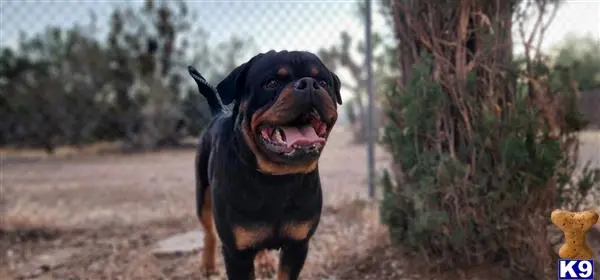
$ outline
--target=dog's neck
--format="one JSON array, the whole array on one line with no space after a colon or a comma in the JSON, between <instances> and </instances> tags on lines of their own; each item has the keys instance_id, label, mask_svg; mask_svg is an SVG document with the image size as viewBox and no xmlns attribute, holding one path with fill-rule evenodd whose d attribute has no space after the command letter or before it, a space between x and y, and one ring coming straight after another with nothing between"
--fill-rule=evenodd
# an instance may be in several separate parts
<instances>
[{"instance_id":1,"label":"dog's neck","mask_svg":"<svg viewBox=\"0 0 600 280\"><path fill-rule=\"evenodd\" d=\"M260 172L257 165L255 156L246 142L242 133L244 115L239 113L239 104L237 104L233 107L232 114L232 122L233 139L231 147L237 158L241 163L254 170Z\"/></svg>"}]
</instances>

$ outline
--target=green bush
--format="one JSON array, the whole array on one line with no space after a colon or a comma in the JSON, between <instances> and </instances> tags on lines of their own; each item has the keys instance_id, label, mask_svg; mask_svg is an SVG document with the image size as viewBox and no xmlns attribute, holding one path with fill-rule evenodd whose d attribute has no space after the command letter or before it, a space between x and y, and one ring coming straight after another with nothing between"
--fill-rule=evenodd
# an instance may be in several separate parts
<instances>
[{"instance_id":1,"label":"green bush","mask_svg":"<svg viewBox=\"0 0 600 280\"><path fill-rule=\"evenodd\" d=\"M387 93L388 107L387 112L388 122L382 141L393 157L393 167L385 172L382 181L384 197L381 203L381 218L388 226L393 242L414 252L418 252L437 268L452 268L487 263L500 263L509 267L508 275L536 279L544 279L543 273L553 273L548 265L550 259L545 224L549 223L549 212L555 207L573 208L600 179L598 170L584 169L580 177L572 179L578 163L572 157L577 150L576 132L582 127L582 121L573 105L574 93L568 86L568 72L546 68L536 75L543 84L552 85L542 89L544 94L561 101L553 104L567 105L551 109L561 121L561 135L555 136L539 105L535 107L529 99L522 96L510 103L499 104L496 100L464 96L465 105L469 108L470 116L467 120L463 119L457 104L453 103L440 84L434 81L430 72L431 60L425 56L413 70L411 81L402 92L395 84L391 84ZM474 77L469 77L462 86L466 92L476 92ZM519 92L528 92L527 85L518 84ZM470 122L472 130L465 129L465 121Z\"/></svg>"}]
</instances>

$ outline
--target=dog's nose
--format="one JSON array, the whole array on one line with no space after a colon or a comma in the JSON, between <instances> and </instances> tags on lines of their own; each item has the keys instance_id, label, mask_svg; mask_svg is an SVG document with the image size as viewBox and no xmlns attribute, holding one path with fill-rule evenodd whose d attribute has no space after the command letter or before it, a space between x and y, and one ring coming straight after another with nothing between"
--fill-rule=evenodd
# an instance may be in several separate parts
<instances>
[{"instance_id":1,"label":"dog's nose","mask_svg":"<svg viewBox=\"0 0 600 280\"><path fill-rule=\"evenodd\" d=\"M319 88L319 86L315 79L314 79L310 77L306 77L297 81L294 85L294 89L301 92L309 92L313 90L315 90Z\"/></svg>"}]
</instances>

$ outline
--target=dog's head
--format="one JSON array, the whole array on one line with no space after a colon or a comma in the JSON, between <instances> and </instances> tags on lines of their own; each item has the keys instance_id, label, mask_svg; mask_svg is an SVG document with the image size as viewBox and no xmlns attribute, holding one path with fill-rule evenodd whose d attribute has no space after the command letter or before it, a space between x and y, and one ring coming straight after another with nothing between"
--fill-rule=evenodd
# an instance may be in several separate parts
<instances>
[{"instance_id":1,"label":"dog's head","mask_svg":"<svg viewBox=\"0 0 600 280\"><path fill-rule=\"evenodd\" d=\"M247 145L255 156L259 170L265 173L274 174L307 173L316 168L318 159L327 141L329 134L337 119L337 104L342 104L340 93L340 80L335 74L328 70L317 56L308 52L271 51L256 56L232 71L217 87L222 101L225 105L235 102L234 110L238 123L239 131Z\"/></svg>"}]
</instances>

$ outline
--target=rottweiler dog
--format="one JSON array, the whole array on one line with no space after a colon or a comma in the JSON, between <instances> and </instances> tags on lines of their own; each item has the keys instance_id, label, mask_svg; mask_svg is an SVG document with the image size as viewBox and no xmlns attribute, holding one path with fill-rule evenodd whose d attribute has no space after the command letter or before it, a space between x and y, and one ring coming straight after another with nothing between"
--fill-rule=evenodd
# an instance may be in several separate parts
<instances>
[{"instance_id":1,"label":"rottweiler dog","mask_svg":"<svg viewBox=\"0 0 600 280\"><path fill-rule=\"evenodd\" d=\"M227 278L232 280L255 279L255 263L259 274L276 274L278 279L298 279L309 249L309 241L319 224L322 206L322 193L318 168L318 161L337 118L337 106L342 104L339 78L314 54L301 51L270 51L257 55L235 69L214 88L190 65L188 69L208 103L213 116L200 138L195 162L197 214L205 232L202 268L205 274L217 274L215 263L217 233L221 242ZM278 268L267 250L280 249ZM231 108L224 106L233 103Z\"/></svg>"}]
</instances>

